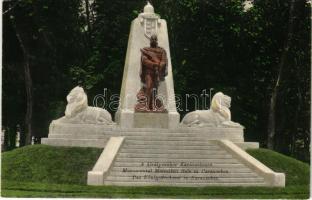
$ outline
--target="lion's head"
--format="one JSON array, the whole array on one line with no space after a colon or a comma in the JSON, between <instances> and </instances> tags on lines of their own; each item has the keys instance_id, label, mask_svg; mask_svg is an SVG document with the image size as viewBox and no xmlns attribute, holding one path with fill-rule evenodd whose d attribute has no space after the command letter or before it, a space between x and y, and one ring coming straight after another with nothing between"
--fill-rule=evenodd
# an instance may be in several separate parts
<instances>
[{"instance_id":1,"label":"lion's head","mask_svg":"<svg viewBox=\"0 0 312 200\"><path fill-rule=\"evenodd\" d=\"M217 112L221 115L227 120L231 120L231 113L229 109L231 105L231 97L228 96L223 94L222 92L219 92L215 94L212 99L210 109L215 112Z\"/></svg>"},{"instance_id":2,"label":"lion's head","mask_svg":"<svg viewBox=\"0 0 312 200\"><path fill-rule=\"evenodd\" d=\"M71 90L67 97L67 101L68 103L66 107L65 114L66 118L71 118L75 116L75 115L83 110L88 107L88 103L87 96L84 91L82 87L81 87L78 86Z\"/></svg>"}]
</instances>

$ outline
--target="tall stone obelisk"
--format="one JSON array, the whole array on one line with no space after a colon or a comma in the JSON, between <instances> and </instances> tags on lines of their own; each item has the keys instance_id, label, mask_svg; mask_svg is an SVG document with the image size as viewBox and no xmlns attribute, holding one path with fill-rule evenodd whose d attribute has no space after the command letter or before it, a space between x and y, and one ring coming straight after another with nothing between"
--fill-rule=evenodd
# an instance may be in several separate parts
<instances>
[{"instance_id":1,"label":"tall stone obelisk","mask_svg":"<svg viewBox=\"0 0 312 200\"><path fill-rule=\"evenodd\" d=\"M176 106L171 61L168 34L167 25L165 19L160 19L159 15L155 14L153 6L149 2L144 8L144 12L139 14L137 18L132 21L128 43L127 51L123 75L122 86L120 94L120 98L119 107L115 115L115 118L118 125L123 128L167 128L172 129L177 127L180 120L180 116L176 108ZM162 99L164 105L168 112L166 113L139 113L135 112L135 106L137 102L137 98L136 96L141 87L140 76L139 78L141 63L141 54L140 49L149 46L150 38L152 34L156 34L158 38L158 42L159 46L165 49L167 53L168 63L168 74L163 82L161 82L158 89L158 97Z\"/></svg>"}]
</instances>

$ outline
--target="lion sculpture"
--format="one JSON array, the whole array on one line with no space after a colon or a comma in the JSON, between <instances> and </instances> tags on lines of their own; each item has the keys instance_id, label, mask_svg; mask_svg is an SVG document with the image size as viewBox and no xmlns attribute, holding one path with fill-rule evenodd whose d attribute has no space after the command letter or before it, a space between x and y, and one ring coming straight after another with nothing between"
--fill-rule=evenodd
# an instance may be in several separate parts
<instances>
[{"instance_id":1,"label":"lion sculpture","mask_svg":"<svg viewBox=\"0 0 312 200\"><path fill-rule=\"evenodd\" d=\"M58 121L63 123L96 124L104 124L108 125L113 124L112 118L109 112L104 109L96 107L92 107L88 106L88 101L87 96L84 91L82 87L78 86L71 90L67 97L67 101L68 103L66 107L65 114L65 116L57 120Z\"/></svg>"},{"instance_id":2,"label":"lion sculpture","mask_svg":"<svg viewBox=\"0 0 312 200\"><path fill-rule=\"evenodd\" d=\"M210 109L208 110L197 110L186 114L181 123L183 126L194 127L243 127L238 123L232 122L231 119L231 113L229 107L230 109L231 103L231 97L228 96L223 94L222 92L217 92L213 97L211 103Z\"/></svg>"}]
</instances>

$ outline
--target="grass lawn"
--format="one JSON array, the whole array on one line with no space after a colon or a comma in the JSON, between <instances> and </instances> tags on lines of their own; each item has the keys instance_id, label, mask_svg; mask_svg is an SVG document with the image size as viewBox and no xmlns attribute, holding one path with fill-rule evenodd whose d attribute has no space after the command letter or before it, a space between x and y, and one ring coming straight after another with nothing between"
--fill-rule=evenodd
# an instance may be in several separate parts
<instances>
[{"instance_id":1,"label":"grass lawn","mask_svg":"<svg viewBox=\"0 0 312 200\"><path fill-rule=\"evenodd\" d=\"M266 149L248 150L248 153L256 158L272 169L277 172L284 172L286 175L286 188L246 187L200 187L196 188L174 187L133 187L99 186L86 186L87 171L91 170L102 150L95 148L86 148L52 147L44 145L34 145L21 148L8 152L2 153L2 167L1 176L2 180L1 189L1 196L8 197L88 197L93 198L97 197L106 198L241 198L245 199L258 198L265 198L269 199L276 198L288 198L305 199L309 198L309 179L310 171L309 165L294 159Z\"/></svg>"}]
</instances>

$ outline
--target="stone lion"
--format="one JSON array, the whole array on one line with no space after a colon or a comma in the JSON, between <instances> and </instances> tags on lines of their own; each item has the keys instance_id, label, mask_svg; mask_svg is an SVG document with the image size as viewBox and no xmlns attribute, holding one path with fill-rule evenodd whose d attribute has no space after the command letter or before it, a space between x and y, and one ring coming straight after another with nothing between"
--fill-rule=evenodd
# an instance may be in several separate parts
<instances>
[{"instance_id":1,"label":"stone lion","mask_svg":"<svg viewBox=\"0 0 312 200\"><path fill-rule=\"evenodd\" d=\"M182 125L190 127L243 127L238 123L232 122L231 119L231 113L229 107L230 109L231 103L231 97L228 96L223 94L222 92L218 92L213 96L209 110L197 110L186 114L181 123Z\"/></svg>"},{"instance_id":2,"label":"stone lion","mask_svg":"<svg viewBox=\"0 0 312 200\"><path fill-rule=\"evenodd\" d=\"M65 114L65 116L56 121L58 121L64 123L69 123L90 124L113 124L112 118L109 112L104 109L96 107L92 107L88 106L88 101L87 96L84 91L82 87L77 86L73 89L70 92L67 97L67 101L68 103L66 107Z\"/></svg>"}]
</instances>

